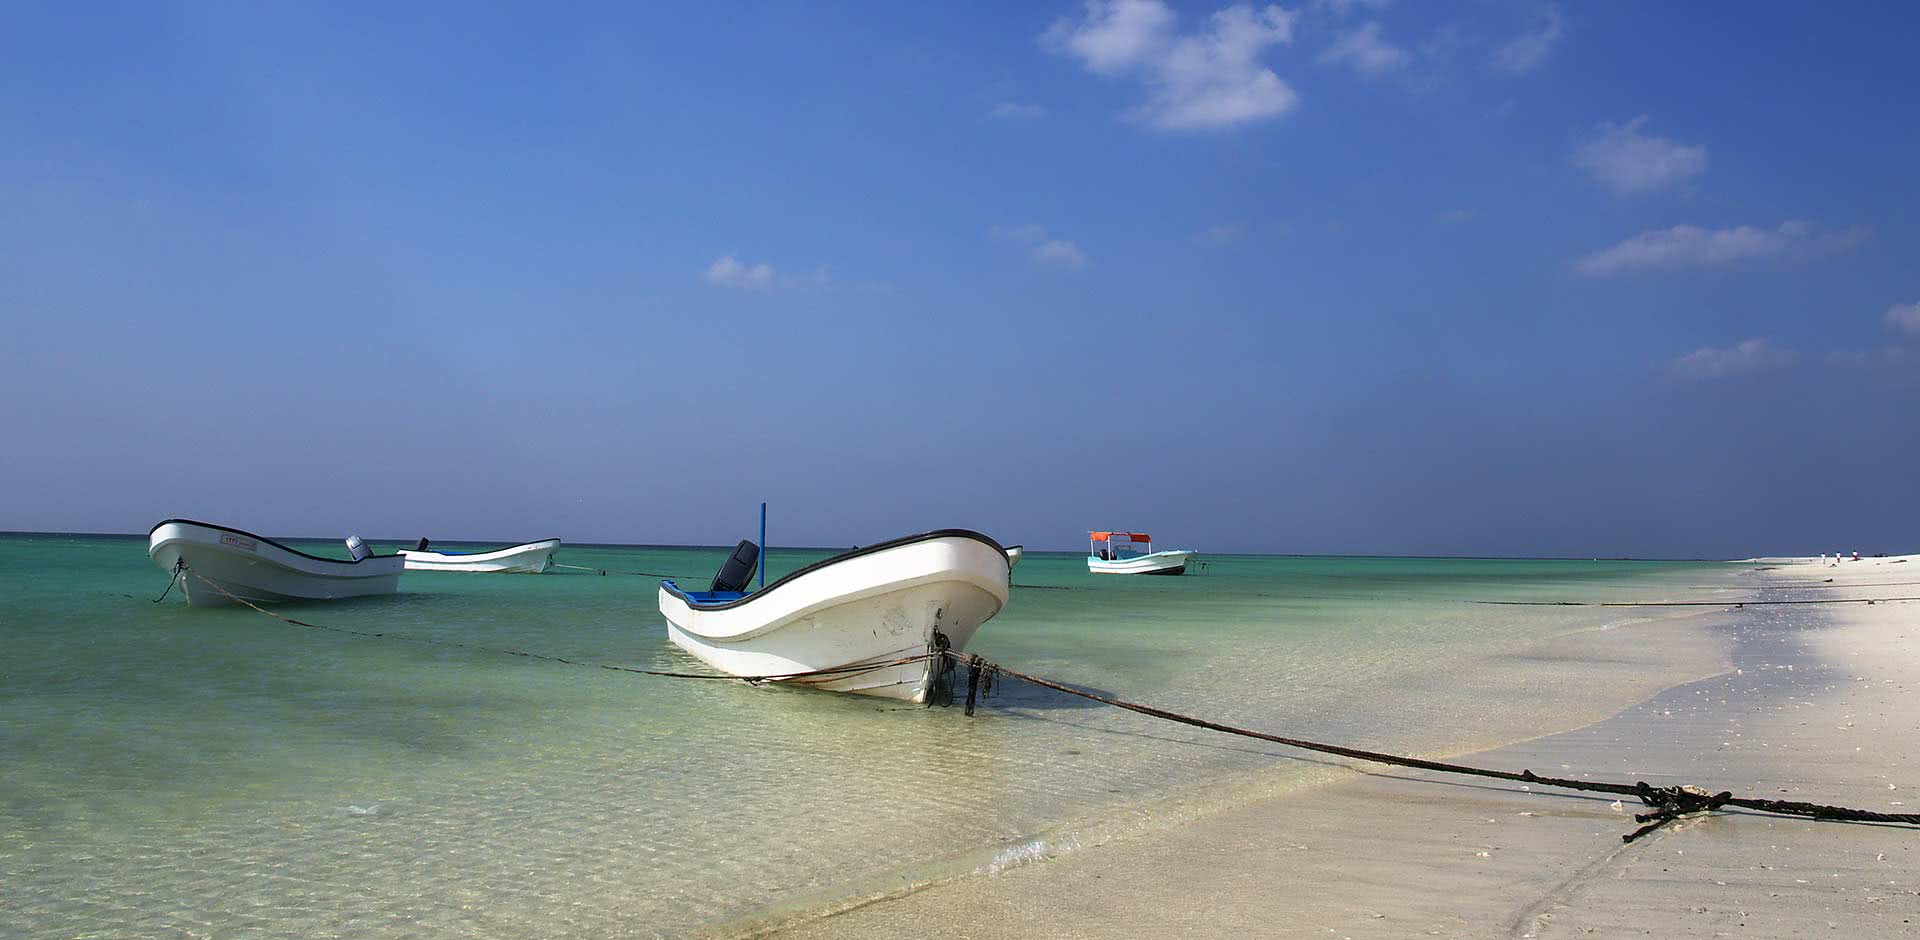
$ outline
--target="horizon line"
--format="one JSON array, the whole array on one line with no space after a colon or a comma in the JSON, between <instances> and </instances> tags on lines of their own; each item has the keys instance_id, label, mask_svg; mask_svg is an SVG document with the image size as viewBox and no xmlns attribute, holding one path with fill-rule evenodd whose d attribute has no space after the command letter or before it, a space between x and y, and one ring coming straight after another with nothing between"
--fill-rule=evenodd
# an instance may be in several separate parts
<instances>
[{"instance_id":1,"label":"horizon line","mask_svg":"<svg viewBox=\"0 0 1920 940\"><path fill-rule=\"evenodd\" d=\"M1425 560L1640 562L1737 563L1756 559L1799 556L1756 555L1739 558L1637 556L1489 555L1261 552L1195 552L1203 557L1296 558L1361 558ZM718 544L642 543L574 541L561 539L563 547L695 549L725 550L729 546ZM144 537L143 533L15 530L0 530L0 537L23 536L45 536L114 539L136 539ZM850 550L844 546L783 545L765 547L770 551L774 549L835 552ZM462 545L504 543L503 539L466 539L449 538L434 540L447 544ZM332 536L273 536L286 541L328 542L341 540ZM1036 554L1080 554L1076 549L1032 549L1027 550ZM405 543L416 539L375 537L366 541ZM1021 542L1006 547L1025 547Z\"/></svg>"}]
</instances>

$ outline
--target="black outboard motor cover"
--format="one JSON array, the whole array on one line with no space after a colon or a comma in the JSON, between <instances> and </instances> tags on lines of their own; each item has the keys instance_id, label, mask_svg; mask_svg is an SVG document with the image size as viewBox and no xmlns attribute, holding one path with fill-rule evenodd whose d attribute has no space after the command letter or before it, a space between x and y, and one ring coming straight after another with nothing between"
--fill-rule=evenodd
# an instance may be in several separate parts
<instances>
[{"instance_id":1,"label":"black outboard motor cover","mask_svg":"<svg viewBox=\"0 0 1920 940\"><path fill-rule=\"evenodd\" d=\"M741 540L714 578L709 590L713 592L744 592L756 568L760 552L759 548L752 540Z\"/></svg>"},{"instance_id":2,"label":"black outboard motor cover","mask_svg":"<svg viewBox=\"0 0 1920 940\"><path fill-rule=\"evenodd\" d=\"M420 552L428 551L429 539L422 537L418 541L413 551Z\"/></svg>"}]
</instances>

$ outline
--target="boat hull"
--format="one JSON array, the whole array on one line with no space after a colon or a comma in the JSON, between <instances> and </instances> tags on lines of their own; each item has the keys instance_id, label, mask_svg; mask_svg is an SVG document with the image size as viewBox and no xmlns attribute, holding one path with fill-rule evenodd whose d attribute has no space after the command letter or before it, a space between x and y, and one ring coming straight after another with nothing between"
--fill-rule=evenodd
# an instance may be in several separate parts
<instances>
[{"instance_id":1,"label":"boat hull","mask_svg":"<svg viewBox=\"0 0 1920 940\"><path fill-rule=\"evenodd\" d=\"M184 520L167 520L150 531L149 554L158 567L172 573L183 560L192 573L180 573L180 585L190 605L203 607L233 604L235 597L256 604L296 601L329 600L395 593L406 564L399 555L374 555L357 562L321 558L302 553L265 538L242 531Z\"/></svg>"},{"instance_id":2,"label":"boat hull","mask_svg":"<svg viewBox=\"0 0 1920 940\"><path fill-rule=\"evenodd\" d=\"M399 554L404 558L406 570L495 573L543 573L553 564L553 556L562 543L559 539L549 539L536 542L526 543L490 552L455 554L427 551L400 550Z\"/></svg>"},{"instance_id":3,"label":"boat hull","mask_svg":"<svg viewBox=\"0 0 1920 940\"><path fill-rule=\"evenodd\" d=\"M717 608L691 601L679 590L663 585L658 599L671 642L714 668L736 676L784 675L870 665L874 668L828 676L787 680L787 684L924 703L933 691L942 660L883 665L935 649L937 633L951 650L963 650L981 625L999 612L1007 601L1010 569L1005 550L983 535L945 530L862 549L809 567L735 603Z\"/></svg>"},{"instance_id":4,"label":"boat hull","mask_svg":"<svg viewBox=\"0 0 1920 940\"><path fill-rule=\"evenodd\" d=\"M1090 555L1087 560L1090 573L1105 574L1177 575L1184 574L1187 564L1195 552L1187 551L1163 551L1128 558L1109 560Z\"/></svg>"}]
</instances>

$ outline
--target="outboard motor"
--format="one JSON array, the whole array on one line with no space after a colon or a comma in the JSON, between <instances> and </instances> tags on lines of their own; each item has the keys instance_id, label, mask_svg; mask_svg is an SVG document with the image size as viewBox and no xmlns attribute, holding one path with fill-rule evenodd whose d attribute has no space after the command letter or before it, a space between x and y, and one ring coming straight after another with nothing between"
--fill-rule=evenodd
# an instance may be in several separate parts
<instances>
[{"instance_id":1,"label":"outboard motor","mask_svg":"<svg viewBox=\"0 0 1920 940\"><path fill-rule=\"evenodd\" d=\"M421 552L428 551L429 539L421 537L412 551Z\"/></svg>"},{"instance_id":2,"label":"outboard motor","mask_svg":"<svg viewBox=\"0 0 1920 940\"><path fill-rule=\"evenodd\" d=\"M752 540L741 540L720 569L709 588L711 592L744 592L756 568L760 552L759 548Z\"/></svg>"},{"instance_id":3,"label":"outboard motor","mask_svg":"<svg viewBox=\"0 0 1920 940\"><path fill-rule=\"evenodd\" d=\"M362 538L356 535L351 535L344 540L352 560L357 562L370 556L372 553Z\"/></svg>"}]
</instances>

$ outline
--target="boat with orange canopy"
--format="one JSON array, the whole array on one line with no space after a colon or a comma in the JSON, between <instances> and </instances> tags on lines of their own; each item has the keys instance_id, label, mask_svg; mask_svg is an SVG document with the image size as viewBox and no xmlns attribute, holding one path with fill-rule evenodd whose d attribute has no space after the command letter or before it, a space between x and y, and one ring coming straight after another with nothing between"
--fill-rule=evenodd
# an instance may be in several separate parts
<instances>
[{"instance_id":1,"label":"boat with orange canopy","mask_svg":"<svg viewBox=\"0 0 1920 940\"><path fill-rule=\"evenodd\" d=\"M1151 534L1140 532L1111 531L1090 531L1090 553L1087 560L1090 573L1123 574L1184 575L1189 560L1198 553L1186 550L1153 551Z\"/></svg>"}]
</instances>

